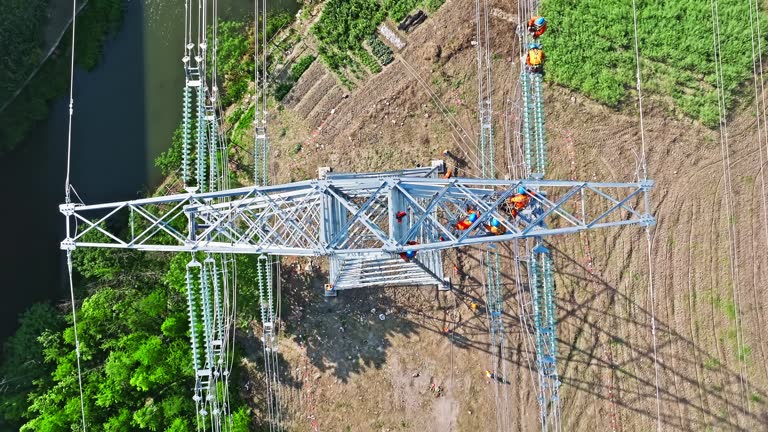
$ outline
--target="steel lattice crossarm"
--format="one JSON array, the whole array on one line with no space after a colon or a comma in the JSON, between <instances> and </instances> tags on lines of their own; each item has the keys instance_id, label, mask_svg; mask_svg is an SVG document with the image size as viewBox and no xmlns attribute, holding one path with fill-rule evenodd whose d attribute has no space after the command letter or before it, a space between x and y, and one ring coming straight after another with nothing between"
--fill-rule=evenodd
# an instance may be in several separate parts
<instances>
[{"instance_id":1,"label":"steel lattice crossarm","mask_svg":"<svg viewBox=\"0 0 768 432\"><path fill-rule=\"evenodd\" d=\"M397 254L412 251L438 250L469 245L570 233L597 228L634 224L647 226L656 222L649 211L648 196L653 182L613 183L537 180L495 180L460 178L442 179L401 176L367 177L363 174L358 178L332 178L269 186L255 186L216 192L183 194L96 205L64 204L59 209L67 218L67 236L61 248L102 247L163 251L204 251L226 253L262 253L279 255L320 256L382 252Z\"/></svg>"}]
</instances>

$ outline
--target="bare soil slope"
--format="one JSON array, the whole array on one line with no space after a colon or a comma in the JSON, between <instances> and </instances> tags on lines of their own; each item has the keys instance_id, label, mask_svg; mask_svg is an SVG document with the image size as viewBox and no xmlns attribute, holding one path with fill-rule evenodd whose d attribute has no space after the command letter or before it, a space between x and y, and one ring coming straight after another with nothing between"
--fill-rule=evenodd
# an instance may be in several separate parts
<instances>
[{"instance_id":1,"label":"bare soil slope","mask_svg":"<svg viewBox=\"0 0 768 432\"><path fill-rule=\"evenodd\" d=\"M649 176L656 181L651 200L658 223L652 232L653 305L645 232L635 227L550 239L558 271L559 354L563 431L655 431L657 404L650 314L655 309L660 415L663 430L688 431L723 430L768 431L768 365L765 322L768 236L762 163L767 157L764 140L758 141L753 104L746 103L729 120L727 148L717 133L668 113L649 97L644 114ZM284 393L292 431L466 431L537 430L538 412L532 376L512 283L507 286L507 385L488 384L482 373L491 364L485 314L469 310L469 301L482 298L478 249L449 254L445 268L460 267L452 294L426 288L366 289L343 293L331 302L322 300L322 263L299 260L284 260L285 319L290 336L282 341ZM384 71L346 92L318 64L297 84L285 109L278 112L271 123L274 150L273 171L276 182L316 177L317 166L331 166L337 171L363 171L407 167L430 162L446 147L465 160L462 174L477 174L474 145L477 128L473 1L450 0L412 33L400 35L409 44ZM619 114L560 87L545 88L550 154L550 178L615 181L634 181L641 144L638 116L631 107ZM518 9L513 1L492 2L494 92L498 176L511 172L505 154L505 114L515 90L517 53L512 19ZM507 267L512 263L509 249L503 251Z\"/></svg>"}]
</instances>

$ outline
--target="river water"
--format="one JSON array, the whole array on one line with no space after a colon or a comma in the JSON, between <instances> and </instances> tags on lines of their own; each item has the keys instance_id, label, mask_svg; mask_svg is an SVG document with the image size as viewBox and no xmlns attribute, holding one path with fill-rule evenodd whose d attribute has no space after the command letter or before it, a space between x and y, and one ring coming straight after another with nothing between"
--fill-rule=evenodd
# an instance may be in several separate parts
<instances>
[{"instance_id":1,"label":"river water","mask_svg":"<svg viewBox=\"0 0 768 432\"><path fill-rule=\"evenodd\" d=\"M169 147L172 134L180 122L183 79L182 63L184 2L180 0L127 0L122 30L106 43L102 61L95 71L75 70L75 111L72 136L71 181L80 197L87 203L132 199L161 181L160 173L154 168L154 158ZM0 303L0 342L15 331L18 314L35 302L47 300L56 302L68 296L63 252L59 248L65 224L57 206L63 201L67 138L67 97L62 97L51 104L49 119L38 126L14 152L0 158L0 182L5 193L3 207L6 218L4 247L0 248L0 285L5 298ZM219 0L219 16L224 19L252 20L253 0ZM269 7L295 11L299 8L295 0L269 0Z\"/></svg>"}]
</instances>

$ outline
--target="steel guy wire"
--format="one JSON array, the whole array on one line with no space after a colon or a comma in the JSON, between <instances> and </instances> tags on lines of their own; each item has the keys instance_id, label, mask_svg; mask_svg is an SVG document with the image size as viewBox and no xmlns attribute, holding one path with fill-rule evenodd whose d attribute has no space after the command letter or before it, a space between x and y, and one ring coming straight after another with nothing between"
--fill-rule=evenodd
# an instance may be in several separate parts
<instances>
[{"instance_id":1,"label":"steel guy wire","mask_svg":"<svg viewBox=\"0 0 768 432\"><path fill-rule=\"evenodd\" d=\"M754 5L754 9L756 12L757 43L759 58L760 92L762 96L762 105L763 143L768 143L768 119L766 119L766 96L764 82L761 25L759 3L755 0ZM762 200L763 214L765 218L763 223L764 231L764 237L766 244L766 249L768 249L768 208L766 202L766 190L764 172L764 160L762 156L763 147L761 146L760 150L761 154L760 163L761 168L760 171L762 187ZM768 374L768 362L764 357L762 362L767 376ZM761 338L761 351L765 357L765 351ZM766 156L768 156L768 146L766 146Z\"/></svg>"},{"instance_id":2,"label":"steel guy wire","mask_svg":"<svg viewBox=\"0 0 768 432\"><path fill-rule=\"evenodd\" d=\"M652 246L650 228L646 226L645 230L647 243L648 263L648 274L649 282L648 286L651 305L651 326L653 353L656 412L656 425L657 431L661 431L661 406L659 390L658 341L657 343L655 309L656 295L653 283ZM645 138L642 97L641 74L639 47L639 42L636 0L632 0L633 14L634 44L635 51L636 69L636 86L638 93L639 121L639 125L641 136L641 163L643 179L647 179L646 143ZM640 178L640 173L638 172L636 177Z\"/></svg>"},{"instance_id":3,"label":"steel guy wire","mask_svg":"<svg viewBox=\"0 0 768 432\"><path fill-rule=\"evenodd\" d=\"M748 383L744 373L745 367L742 350L743 344L740 315L741 301L738 287L739 279L738 252L736 244L736 228L729 223L733 218L733 208L731 170L730 151L728 139L727 118L727 110L722 63L722 50L721 52L718 0L711 0L712 10L715 62L718 87L718 105L720 109L720 122L721 148L723 167L724 185L725 189L724 194L727 219L727 226L729 242L729 251L732 288L732 296L736 305L735 311L736 325L737 347L740 369L740 379L747 413L749 412Z\"/></svg>"},{"instance_id":4,"label":"steel guy wire","mask_svg":"<svg viewBox=\"0 0 768 432\"><path fill-rule=\"evenodd\" d=\"M65 184L65 204L71 204L70 187L72 137L72 125L74 110L74 75L76 24L77 8L77 1L73 0L72 5L71 53L70 64L70 86L68 120L66 173ZM84 406L84 400L82 384L81 357L77 327L76 304L74 295L72 255L72 251L67 249L67 262L70 290L70 298L72 305L72 313L76 355L79 392L82 426L84 432L87 430Z\"/></svg>"}]
</instances>

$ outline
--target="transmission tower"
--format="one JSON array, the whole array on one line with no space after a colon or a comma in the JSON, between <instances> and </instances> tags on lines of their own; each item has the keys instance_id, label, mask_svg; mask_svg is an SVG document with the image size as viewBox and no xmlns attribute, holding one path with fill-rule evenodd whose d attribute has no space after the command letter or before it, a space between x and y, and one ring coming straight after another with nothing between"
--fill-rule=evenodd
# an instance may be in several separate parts
<instances>
[{"instance_id":1,"label":"transmission tower","mask_svg":"<svg viewBox=\"0 0 768 432\"><path fill-rule=\"evenodd\" d=\"M534 330L534 341L536 372L538 384L537 399L540 409L540 422L542 431L560 431L560 407L559 388L561 384L559 377L557 363L557 346L554 266L550 250L545 245L543 236L535 236L527 242L528 255L521 260L527 262L528 284L530 299L530 309ZM526 28L519 32L523 55L520 60L521 116L521 130L525 171L531 179L544 179L547 166L547 157L543 89L543 55L539 65L528 65L528 54L526 50L530 46L534 50L541 50L540 34L531 32L524 23L519 23Z\"/></svg>"},{"instance_id":2,"label":"transmission tower","mask_svg":"<svg viewBox=\"0 0 768 432\"><path fill-rule=\"evenodd\" d=\"M527 178L495 180L487 3L483 0L483 14L478 2L478 57L481 165L482 178L442 178L443 161L434 161L431 167L367 173L334 173L325 168L317 179L278 185L269 185L266 104L266 1L256 13L256 34L262 17L261 44L256 43L255 60L263 62L256 72L254 167L254 185L232 189L228 185L226 137L221 133L214 65L213 79L208 77L206 62L209 48L206 34L209 0L186 0L184 62L185 83L182 100L183 127L182 174L186 192L173 195L93 205L66 203L59 207L66 220L66 236L60 247L68 252L83 246L191 253L186 278L195 384L194 395L199 423L221 431L231 429L226 381L231 363L227 348L233 317L227 310L227 266L232 264L231 254L260 254L257 273L265 355L265 374L271 430L280 430L282 418L277 361L279 311L276 307L277 256L322 256L330 259L330 280L324 293L335 296L338 290L385 285L436 285L443 290L448 287L443 275L442 251L467 246L486 246L485 270L492 345L504 353L503 302L499 255L492 249L496 243L524 240L530 244L527 268L534 325L542 425L559 416L553 265L544 237L626 225L648 226L655 223L647 200L653 181L617 183L545 180L546 156L541 75L521 71L520 79L524 94L523 139ZM221 379L225 382L223 396L216 390Z\"/></svg>"}]
</instances>

